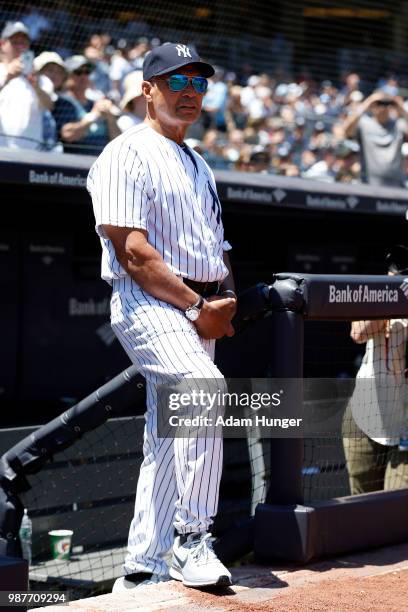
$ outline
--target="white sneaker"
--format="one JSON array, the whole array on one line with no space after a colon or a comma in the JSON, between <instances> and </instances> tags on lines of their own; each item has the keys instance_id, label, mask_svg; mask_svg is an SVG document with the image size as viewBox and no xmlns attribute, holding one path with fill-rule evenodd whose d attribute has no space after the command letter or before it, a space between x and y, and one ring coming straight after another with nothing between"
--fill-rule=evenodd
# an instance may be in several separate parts
<instances>
[{"instance_id":1,"label":"white sneaker","mask_svg":"<svg viewBox=\"0 0 408 612\"><path fill-rule=\"evenodd\" d=\"M185 586L195 587L210 586L222 586L224 587L232 585L231 574L228 570L219 560L213 550L211 539L211 533L202 533L200 534L191 534L186 537L182 536L176 537L173 548L172 566L169 571L170 576L175 579L182 581Z\"/></svg>"},{"instance_id":2,"label":"white sneaker","mask_svg":"<svg viewBox=\"0 0 408 612\"><path fill-rule=\"evenodd\" d=\"M160 582L164 582L169 580L169 577L155 574L152 574L152 576L145 579L144 580L142 574L139 580L135 581L127 580L126 576L118 578L115 582L112 589L112 593L123 592L139 588L139 587L144 586L151 584L156 584Z\"/></svg>"}]
</instances>

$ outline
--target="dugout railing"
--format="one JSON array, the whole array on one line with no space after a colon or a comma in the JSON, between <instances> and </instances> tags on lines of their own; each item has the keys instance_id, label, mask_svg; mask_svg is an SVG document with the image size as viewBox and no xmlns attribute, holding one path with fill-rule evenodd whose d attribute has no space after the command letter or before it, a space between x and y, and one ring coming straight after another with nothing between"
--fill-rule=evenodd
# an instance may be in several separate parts
<instances>
[{"instance_id":1,"label":"dugout railing","mask_svg":"<svg viewBox=\"0 0 408 612\"><path fill-rule=\"evenodd\" d=\"M273 439L268 442L268 489L264 503L258 503L254 516L223 532L217 543L217 551L224 560L230 561L253 549L259 559L267 562L273 559L304 562L314 557L403 541L408 535L408 528L405 518L408 507L408 489L332 499L304 504L302 485L302 439ZM219 362L228 377L264 376L264 371L251 356L268 347L269 377L303 379L303 360L304 326L306 320L350 320L366 318L407 317L408 303L404 290L404 277L374 276L337 276L277 274L269 285L261 284L245 292L240 298L240 308L236 322L239 333L232 343L220 343ZM18 532L22 514L21 497L30 489L30 476L52 464L56 455L82 438L82 445L86 445L87 435L116 414L142 400L143 384L134 368L129 368L93 394L19 442L6 452L1 459L0 490L0 555L20 556ZM393 302L330 301L331 286L349 293L363 285L369 291L381 291L387 286L395 298ZM246 347L244 363L237 356L237 346ZM43 499L47 496L46 478L41 483ZM301 388L298 386L298 397L292 396L293 401L302 402Z\"/></svg>"}]
</instances>

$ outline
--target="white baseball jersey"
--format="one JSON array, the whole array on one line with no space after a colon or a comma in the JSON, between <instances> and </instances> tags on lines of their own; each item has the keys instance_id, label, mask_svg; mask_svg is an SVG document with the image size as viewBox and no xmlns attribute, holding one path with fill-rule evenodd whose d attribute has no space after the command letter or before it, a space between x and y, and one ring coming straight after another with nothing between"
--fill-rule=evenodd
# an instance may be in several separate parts
<instances>
[{"instance_id":1,"label":"white baseball jersey","mask_svg":"<svg viewBox=\"0 0 408 612\"><path fill-rule=\"evenodd\" d=\"M132 227L147 230L149 243L158 251L171 271L180 276L202 282L221 281L227 276L228 270L223 261L223 251L232 248L224 240L220 201L217 195L213 173L201 156L187 147L180 146L143 123L130 129L107 146L92 167L88 179L88 189L92 197L97 231L100 237L103 251L102 262L102 278L112 285L112 280L124 277L128 274L118 262L111 242L104 233L102 224L124 227Z\"/></svg>"}]
</instances>

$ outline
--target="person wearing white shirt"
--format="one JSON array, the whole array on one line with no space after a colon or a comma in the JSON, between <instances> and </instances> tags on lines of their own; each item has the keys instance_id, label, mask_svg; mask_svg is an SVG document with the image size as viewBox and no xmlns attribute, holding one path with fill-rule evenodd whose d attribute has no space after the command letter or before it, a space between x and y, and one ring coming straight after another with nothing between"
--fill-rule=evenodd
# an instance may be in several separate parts
<instances>
[{"instance_id":1,"label":"person wearing white shirt","mask_svg":"<svg viewBox=\"0 0 408 612\"><path fill-rule=\"evenodd\" d=\"M41 149L43 144L43 110L51 110L53 105L52 99L53 89L51 81L45 77L37 78L24 64L21 57L23 53L29 50L30 42L28 30L22 22L8 22L1 33L0 47L3 61L0 65L0 147L34 149Z\"/></svg>"},{"instance_id":2,"label":"person wearing white shirt","mask_svg":"<svg viewBox=\"0 0 408 612\"><path fill-rule=\"evenodd\" d=\"M366 350L357 374L355 387L343 417L343 446L345 455L351 494L360 494L378 490L392 490L408 487L408 452L405 444L401 445L401 439L406 437L408 414L406 403L406 351L408 335L408 318L401 319L352 321L351 338L358 344L366 343ZM395 245L387 256L387 261L390 275L406 275L408 271L408 248L402 245Z\"/></svg>"}]
</instances>

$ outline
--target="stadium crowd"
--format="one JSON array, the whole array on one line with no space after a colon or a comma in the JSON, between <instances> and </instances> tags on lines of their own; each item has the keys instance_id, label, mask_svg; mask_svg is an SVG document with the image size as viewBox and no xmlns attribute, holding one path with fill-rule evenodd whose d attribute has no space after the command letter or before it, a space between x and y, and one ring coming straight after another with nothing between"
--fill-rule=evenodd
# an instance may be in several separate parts
<instances>
[{"instance_id":1,"label":"stadium crowd","mask_svg":"<svg viewBox=\"0 0 408 612\"><path fill-rule=\"evenodd\" d=\"M317 84L309 75L293 80L282 76L275 78L267 74L236 74L219 67L210 82L204 99L201 121L189 130L187 144L201 153L213 168L244 171L349 183L363 181L378 184L404 186L408 171L408 143L404 143L408 130L408 114L402 98L397 77L391 76L377 83L374 95L368 91L359 74L352 72L345 75L340 84L327 80ZM123 38L114 42L109 34L93 34L80 54L71 55L63 48L46 49L35 57L30 50L33 34L26 22L6 22L1 34L0 91L0 146L96 155L112 138L144 119L145 104L141 88L143 59L152 47L160 43L158 39L139 38L131 43Z\"/></svg>"}]
</instances>

